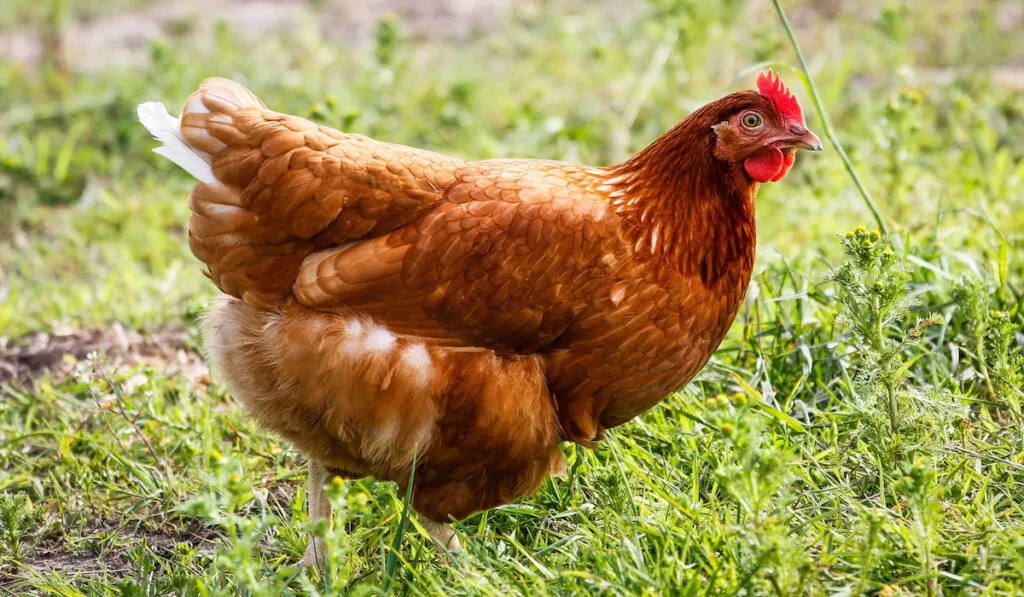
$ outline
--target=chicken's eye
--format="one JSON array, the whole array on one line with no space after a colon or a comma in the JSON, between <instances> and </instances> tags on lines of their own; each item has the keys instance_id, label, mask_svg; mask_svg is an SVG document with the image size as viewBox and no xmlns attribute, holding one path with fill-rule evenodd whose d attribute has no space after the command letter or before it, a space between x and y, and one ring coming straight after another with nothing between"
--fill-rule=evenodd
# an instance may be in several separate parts
<instances>
[{"instance_id":1,"label":"chicken's eye","mask_svg":"<svg viewBox=\"0 0 1024 597\"><path fill-rule=\"evenodd\" d=\"M748 112L742 115L741 120L742 124L747 128L756 128L760 126L762 122L762 118L756 113L752 112Z\"/></svg>"}]
</instances>

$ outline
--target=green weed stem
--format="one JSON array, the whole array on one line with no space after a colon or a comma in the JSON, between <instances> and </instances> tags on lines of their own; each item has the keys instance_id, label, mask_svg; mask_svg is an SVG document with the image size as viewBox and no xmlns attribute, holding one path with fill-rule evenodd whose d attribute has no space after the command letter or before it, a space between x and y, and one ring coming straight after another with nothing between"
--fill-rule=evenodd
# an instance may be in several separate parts
<instances>
[{"instance_id":1,"label":"green weed stem","mask_svg":"<svg viewBox=\"0 0 1024 597\"><path fill-rule=\"evenodd\" d=\"M795 51L816 111L822 123L825 135L839 155L847 171L854 183L866 205L872 214L878 227L883 234L888 234L888 229L870 194L862 182L852 163L842 147L833 129L809 71L806 61L779 0L772 0L783 27Z\"/></svg>"}]
</instances>

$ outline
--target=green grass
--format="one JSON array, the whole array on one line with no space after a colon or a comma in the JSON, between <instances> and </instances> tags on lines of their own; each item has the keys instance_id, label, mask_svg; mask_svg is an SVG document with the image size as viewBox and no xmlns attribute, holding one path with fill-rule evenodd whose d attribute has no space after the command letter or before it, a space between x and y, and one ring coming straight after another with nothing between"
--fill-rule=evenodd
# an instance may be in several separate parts
<instances>
[{"instance_id":1,"label":"green grass","mask_svg":"<svg viewBox=\"0 0 1024 597\"><path fill-rule=\"evenodd\" d=\"M716 356L694 383L619 430L596 452L568 445L569 479L548 481L534 497L465 520L458 528L467 552L454 560L436 555L414 520L397 543L405 496L389 484L361 481L331 486L331 499L346 512L325 534L332 555L324 575L292 568L305 547L304 463L286 443L257 429L223 388L150 365L114 367L101 354L78 363L74 376L0 388L0 594L91 595L379 594L438 595L652 594L795 595L919 594L1016 595L1024 588L1024 370L1020 354L1024 324L1024 92L991 76L996 69L1024 63L1013 15L991 2L898 3L877 0L860 9L830 12L828 2L784 2L837 135L892 231L888 240L870 232L872 219L836 152L801 156L787 179L760 192L758 264L748 302ZM244 80L273 107L375 137L470 157L523 156L608 164L641 147L695 107L752 82L754 67L771 62L796 86L795 57L769 1L652 0L627 9L554 0L514 8L500 28L459 41L385 21L370 45L349 47L305 24L288 35L254 41L221 25L209 36L183 27L148 46L145 66L78 74L0 62L0 337L17 346L26 334L121 324L146 331L195 321L216 293L186 249L188 176L149 151L153 144L134 120L134 104L156 98L175 108L206 75ZM0 31L53 23L53 3L16 0L18 11L0 18ZM63 5L70 22L142 5L134 1ZM822 132L805 93L810 128Z\"/></svg>"}]
</instances>

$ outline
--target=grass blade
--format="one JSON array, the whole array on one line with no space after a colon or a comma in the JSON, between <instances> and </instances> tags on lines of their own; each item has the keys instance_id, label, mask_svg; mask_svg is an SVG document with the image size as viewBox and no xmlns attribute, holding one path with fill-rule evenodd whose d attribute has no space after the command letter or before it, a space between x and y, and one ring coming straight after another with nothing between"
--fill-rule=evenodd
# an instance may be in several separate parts
<instances>
[{"instance_id":1,"label":"grass blade","mask_svg":"<svg viewBox=\"0 0 1024 597\"><path fill-rule=\"evenodd\" d=\"M399 528L392 542L385 564L384 577L382 585L382 591L384 595L390 594L390 590L392 585L395 571L398 565L399 552L402 541L406 532L411 508L411 499L417 461L417 454L414 452L412 464L407 487L403 501L403 508Z\"/></svg>"},{"instance_id":2,"label":"grass blade","mask_svg":"<svg viewBox=\"0 0 1024 597\"><path fill-rule=\"evenodd\" d=\"M814 104L815 110L821 120L825 134L840 157L847 171L872 215L880 231L884 234L888 234L888 229L870 194L864 185L835 134L809 71L806 61L779 0L772 0L782 25L785 30L797 56L802 71L801 75Z\"/></svg>"}]
</instances>

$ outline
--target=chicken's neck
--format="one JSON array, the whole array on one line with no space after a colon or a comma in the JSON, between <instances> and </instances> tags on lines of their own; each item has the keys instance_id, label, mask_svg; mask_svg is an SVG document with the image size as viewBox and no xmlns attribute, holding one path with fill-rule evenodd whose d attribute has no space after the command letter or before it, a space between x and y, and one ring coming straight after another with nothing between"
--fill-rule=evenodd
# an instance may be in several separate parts
<instances>
[{"instance_id":1,"label":"chicken's neck","mask_svg":"<svg viewBox=\"0 0 1024 597\"><path fill-rule=\"evenodd\" d=\"M692 117L668 132L634 157L609 169L609 178L605 186L619 215L623 218L626 236L632 242L637 258L653 260L658 277L663 278L674 270L685 276L699 276L706 287L711 288L727 277L732 283L746 284L752 271L756 241L754 201L757 185L744 175L739 164L726 163L713 157L714 139L709 124Z\"/></svg>"}]
</instances>

